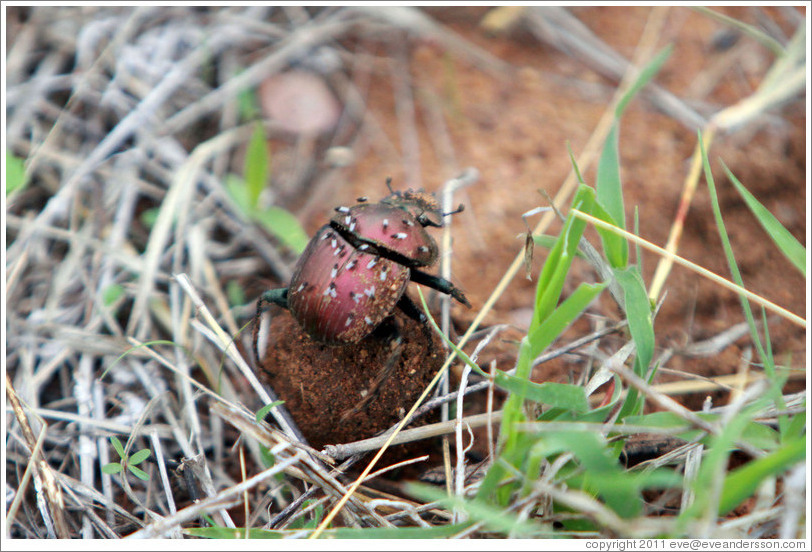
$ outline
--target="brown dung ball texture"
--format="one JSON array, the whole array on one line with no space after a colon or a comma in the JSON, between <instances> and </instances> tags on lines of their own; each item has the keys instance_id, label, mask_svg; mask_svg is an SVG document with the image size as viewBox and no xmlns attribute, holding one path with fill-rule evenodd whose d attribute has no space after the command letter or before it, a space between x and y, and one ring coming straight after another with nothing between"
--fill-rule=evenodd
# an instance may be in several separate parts
<instances>
[{"instance_id":1,"label":"brown dung ball texture","mask_svg":"<svg viewBox=\"0 0 812 552\"><path fill-rule=\"evenodd\" d=\"M357 343L343 346L332 346L317 342L306 334L287 311L274 308L274 318L270 327L268 345L259 376L271 386L290 412L299 428L312 447L321 448L325 445L350 442L371 437L395 425L412 406L443 364L444 353L440 339L428 326L415 321L399 311L387 319L371 334Z\"/></svg>"}]
</instances>

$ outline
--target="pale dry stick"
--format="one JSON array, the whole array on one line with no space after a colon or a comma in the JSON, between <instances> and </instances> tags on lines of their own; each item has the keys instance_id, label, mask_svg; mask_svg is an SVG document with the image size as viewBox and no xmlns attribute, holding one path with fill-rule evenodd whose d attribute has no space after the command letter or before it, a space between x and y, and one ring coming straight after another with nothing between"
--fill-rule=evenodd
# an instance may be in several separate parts
<instances>
[{"instance_id":1,"label":"pale dry stick","mask_svg":"<svg viewBox=\"0 0 812 552\"><path fill-rule=\"evenodd\" d=\"M254 390L266 405L275 402L257 378L254 372L247 364L237 350L236 345L231 337L223 331L197 293L185 274L177 274L175 279L188 295L195 306L197 312L203 319L211 330L210 336L215 338L214 342L238 366L241 372L248 380ZM304 443L304 440L298 430L280 411L276 406L270 412L287 436L296 442Z\"/></svg>"},{"instance_id":2,"label":"pale dry stick","mask_svg":"<svg viewBox=\"0 0 812 552\"><path fill-rule=\"evenodd\" d=\"M156 463L158 467L160 477L166 499L166 503L169 510L170 515L175 515L177 511L170 483L166 469L165 461L161 444L157 432L151 430L150 435L150 439L156 458ZM175 529L172 534L172 538L181 538L180 530Z\"/></svg>"},{"instance_id":3,"label":"pale dry stick","mask_svg":"<svg viewBox=\"0 0 812 552\"><path fill-rule=\"evenodd\" d=\"M77 412L80 417L87 418L94 416L92 396L94 387L98 384L94 377L94 370L95 358L87 354L82 354L79 359L78 366L74 372L75 376L73 388L73 392L77 405ZM89 426L80 423L78 445L76 453L79 457L80 478L82 482L91 487L95 486L95 469L96 451L94 447ZM83 539L93 539L93 530L89 516L83 516L81 533Z\"/></svg>"},{"instance_id":4,"label":"pale dry stick","mask_svg":"<svg viewBox=\"0 0 812 552\"><path fill-rule=\"evenodd\" d=\"M200 66L222 47L228 46L229 42L215 35L202 46L196 49L180 63L174 64L172 68L138 105L117 124L82 161L78 167L65 180L58 193L51 197L33 223L24 229L10 249L9 255L13 257L26 247L39 228L49 225L54 218L62 215L67 211L76 192L87 176L126 140L139 130L179 88L183 86Z\"/></svg>"},{"instance_id":5,"label":"pale dry stick","mask_svg":"<svg viewBox=\"0 0 812 552\"><path fill-rule=\"evenodd\" d=\"M181 212L175 225L175 236L173 271L178 274L185 267L199 274L200 258L204 249L203 243L205 239L199 225L195 224L187 229L189 207L188 202L189 194L184 200L188 204L181 208ZM169 285L169 302L172 339L174 343L187 345L193 342L189 335L190 321L192 313L192 306L190 301L185 300L178 285ZM180 397L179 401L182 406L182 415L189 425L189 439L193 444L195 454L202 454L204 447L200 439L203 434L201 421L199 417L194 395L188 377L176 379ZM188 357L183 347L175 346L173 350L176 370L187 375L191 373ZM181 261L185 256L183 250L188 251L188 261Z\"/></svg>"},{"instance_id":6,"label":"pale dry stick","mask_svg":"<svg viewBox=\"0 0 812 552\"><path fill-rule=\"evenodd\" d=\"M795 314L712 272L675 254L657 246L635 235L581 211L574 209L570 212L575 216L602 228L613 232L659 255L685 267L731 291L745 296L752 301L772 312L803 328L807 326L806 320Z\"/></svg>"},{"instance_id":7,"label":"pale dry stick","mask_svg":"<svg viewBox=\"0 0 812 552\"><path fill-rule=\"evenodd\" d=\"M22 477L17 488L12 501L8 508L6 516L6 526L10 527L13 521L25 495L28 484L33 474L35 474L37 469L37 463L35 460L41 454L42 446L45 441L46 431L46 425L42 424L39 434L33 448L30 449L29 459ZM7 463L10 463L7 456ZM5 445L8 446L8 441Z\"/></svg>"},{"instance_id":8,"label":"pale dry stick","mask_svg":"<svg viewBox=\"0 0 812 552\"><path fill-rule=\"evenodd\" d=\"M358 454L378 449L388 442L392 445L405 443L449 434L456 431L457 420L450 420L445 422L421 426L417 428L399 431L398 433L369 438L350 443L324 446L324 453L333 458L340 460ZM490 421L499 422L502 418L502 411L467 416L464 420L467 425L472 428L482 427Z\"/></svg>"},{"instance_id":9,"label":"pale dry stick","mask_svg":"<svg viewBox=\"0 0 812 552\"><path fill-rule=\"evenodd\" d=\"M463 403L464 391L466 387L471 368L466 364L463 369L458 394L456 406L455 435L456 453L456 470L455 487L454 491L456 495L462 497L463 495L465 472L465 455L462 430L463 424ZM455 512L454 522L464 521L467 517L461 512ZM473 437L471 440L471 447L473 444Z\"/></svg>"},{"instance_id":10,"label":"pale dry stick","mask_svg":"<svg viewBox=\"0 0 812 552\"><path fill-rule=\"evenodd\" d=\"M253 129L253 125L245 125L219 135L198 145L179 169L163 201L149 238L144 256L144 266L140 278L126 334L143 340L143 336L138 337L147 330L148 318L145 312L154 288L154 275L158 272L158 268L170 236L179 205L194 192L194 187L198 173L202 171L203 165L215 155L227 150L248 139ZM136 332L136 324L141 324Z\"/></svg>"},{"instance_id":11,"label":"pale dry stick","mask_svg":"<svg viewBox=\"0 0 812 552\"><path fill-rule=\"evenodd\" d=\"M578 161L578 165L582 171L589 166L597 153L599 145L603 143L613 124L616 107L625 94L628 86L632 84L632 75L627 74L617 91L610 106L604 113ZM517 254L514 260L465 333L457 345L461 348L478 327L525 261L523 248ZM350 494L356 490L362 479L372 468L429 393L449 367L456 357L456 352L452 351L443 365L430 383L367 466L362 474L349 489ZM556 205L561 205L565 198L569 196L576 186L577 179L573 170L554 198ZM309 538L314 539L318 537L335 517L349 497L343 496ZM545 214L533 230L533 234L538 234L548 227L555 215L552 211ZM644 34L646 47L639 47L640 52L648 50L656 39L656 34L648 25ZM661 24L663 18L657 18L656 23Z\"/></svg>"},{"instance_id":12,"label":"pale dry stick","mask_svg":"<svg viewBox=\"0 0 812 552\"><path fill-rule=\"evenodd\" d=\"M279 453L285 450L289 444L284 443L270 450L278 460L275 465L238 484L221 491L217 494L194 503L172 515L167 516L160 521L153 523L130 535L125 538L162 538L170 531L177 527L202 515L209 511L242 495L244 491L249 490L269 480L278 474L282 473L287 468L300 462L307 454L302 451L298 451L290 458L280 459Z\"/></svg>"},{"instance_id":13,"label":"pale dry stick","mask_svg":"<svg viewBox=\"0 0 812 552\"><path fill-rule=\"evenodd\" d=\"M241 410L233 411L228 411L222 403L215 403L212 407L212 412L223 417L226 421L246 435L253 437L256 441L270 448L279 440L278 431L274 431L265 423L257 424L252 415ZM301 473L294 475L300 479L317 484L327 493L332 495L336 498L347 495L346 488L321 465L315 456L304 455L300 464L294 469ZM351 505L357 512L367 514L383 526L392 526L389 522L375 512L370 510L364 502L353 495Z\"/></svg>"},{"instance_id":14,"label":"pale dry stick","mask_svg":"<svg viewBox=\"0 0 812 552\"><path fill-rule=\"evenodd\" d=\"M106 403L106 395L104 386L98 384L93 387L93 407L92 411L94 424L105 423L107 418L104 406ZM94 432L96 436L96 448L100 467L106 465L110 462L108 442L107 438L100 432ZM100 470L101 486L102 491L109 502L113 503L113 493L112 476ZM114 525L114 515L111 509L105 508L105 518L107 525ZM157 433L157 429L153 429L153 433ZM126 430L119 432L122 434L126 433Z\"/></svg>"},{"instance_id":15,"label":"pale dry stick","mask_svg":"<svg viewBox=\"0 0 812 552\"><path fill-rule=\"evenodd\" d=\"M37 494L38 502L40 502L43 520L47 525L53 519L53 530L57 538L70 538L71 533L65 517L65 505L61 489L56 480L55 474L42 453L41 446L39 456L33 456L33 451L39 439L35 438L30 426L22 404L14 388L10 376L6 373L6 390L8 399L22 431L24 445L32 452L31 462L35 464L33 476L36 487L42 487ZM47 433L47 425L40 419L43 434Z\"/></svg>"},{"instance_id":16,"label":"pale dry stick","mask_svg":"<svg viewBox=\"0 0 812 552\"><path fill-rule=\"evenodd\" d=\"M441 194L441 213L450 213L454 211L453 200L453 195L457 190L475 183L479 178L479 173L476 168L469 167L458 177L447 181L443 186ZM451 276L451 265L452 245L450 224L443 224L441 240L440 276L450 282ZM441 330L445 336L449 336L450 330L450 314L451 298L447 295L441 294ZM442 443L443 461L446 472L447 492L451 494L450 483L451 479L450 456L450 447L447 435L443 437ZM446 371L439 382L439 395L449 395L449 378ZM441 421L447 421L449 417L448 403L443 403L441 407ZM448 347L444 344L446 351Z\"/></svg>"}]
</instances>

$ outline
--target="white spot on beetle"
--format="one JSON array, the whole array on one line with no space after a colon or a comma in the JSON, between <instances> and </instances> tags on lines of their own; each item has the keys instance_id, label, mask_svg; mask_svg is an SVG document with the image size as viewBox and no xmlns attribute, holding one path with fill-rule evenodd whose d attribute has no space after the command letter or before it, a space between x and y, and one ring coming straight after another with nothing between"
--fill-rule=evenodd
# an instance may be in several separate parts
<instances>
[{"instance_id":1,"label":"white spot on beetle","mask_svg":"<svg viewBox=\"0 0 812 552\"><path fill-rule=\"evenodd\" d=\"M350 292L350 296L353 301L357 304L360 302L361 294L357 294L353 292Z\"/></svg>"},{"instance_id":2,"label":"white spot on beetle","mask_svg":"<svg viewBox=\"0 0 812 552\"><path fill-rule=\"evenodd\" d=\"M380 275L380 279L381 281L385 281L387 277L388 273L386 269L385 269L381 271Z\"/></svg>"},{"instance_id":3,"label":"white spot on beetle","mask_svg":"<svg viewBox=\"0 0 812 552\"><path fill-rule=\"evenodd\" d=\"M338 272L339 265L337 264L335 264L332 269L331 272L331 278L335 278Z\"/></svg>"},{"instance_id":4,"label":"white spot on beetle","mask_svg":"<svg viewBox=\"0 0 812 552\"><path fill-rule=\"evenodd\" d=\"M335 249L336 248L338 243L336 239L334 237L331 242L331 248Z\"/></svg>"},{"instance_id":5,"label":"white spot on beetle","mask_svg":"<svg viewBox=\"0 0 812 552\"><path fill-rule=\"evenodd\" d=\"M335 284L331 282L323 294L324 296L328 296L328 295L334 298L337 296Z\"/></svg>"},{"instance_id":6,"label":"white spot on beetle","mask_svg":"<svg viewBox=\"0 0 812 552\"><path fill-rule=\"evenodd\" d=\"M354 259L347 264L346 269L348 270L352 270L356 265L356 260Z\"/></svg>"},{"instance_id":7,"label":"white spot on beetle","mask_svg":"<svg viewBox=\"0 0 812 552\"><path fill-rule=\"evenodd\" d=\"M423 253L427 253L429 250L429 248L425 246L419 246L418 249L419 252Z\"/></svg>"},{"instance_id":8,"label":"white spot on beetle","mask_svg":"<svg viewBox=\"0 0 812 552\"><path fill-rule=\"evenodd\" d=\"M296 291L297 293L302 291L306 286L308 284L305 282L301 282Z\"/></svg>"},{"instance_id":9,"label":"white spot on beetle","mask_svg":"<svg viewBox=\"0 0 812 552\"><path fill-rule=\"evenodd\" d=\"M322 241L330 238L331 236L332 238L332 232L326 232L321 236L320 240L322 240Z\"/></svg>"},{"instance_id":10,"label":"white spot on beetle","mask_svg":"<svg viewBox=\"0 0 812 552\"><path fill-rule=\"evenodd\" d=\"M407 226L414 226L414 222L408 219L403 219L403 223Z\"/></svg>"},{"instance_id":11,"label":"white spot on beetle","mask_svg":"<svg viewBox=\"0 0 812 552\"><path fill-rule=\"evenodd\" d=\"M388 227L389 223L389 220L387 219L383 219L383 220L382 224L384 232Z\"/></svg>"},{"instance_id":12,"label":"white spot on beetle","mask_svg":"<svg viewBox=\"0 0 812 552\"><path fill-rule=\"evenodd\" d=\"M409 236L405 233L395 233L397 234L393 234L392 237L393 238L397 240L402 240L408 237Z\"/></svg>"},{"instance_id":13,"label":"white spot on beetle","mask_svg":"<svg viewBox=\"0 0 812 552\"><path fill-rule=\"evenodd\" d=\"M357 198L357 202L359 203L363 203L368 201L368 197L364 196L362 196Z\"/></svg>"},{"instance_id":14,"label":"white spot on beetle","mask_svg":"<svg viewBox=\"0 0 812 552\"><path fill-rule=\"evenodd\" d=\"M363 244L358 247L358 250L363 251L367 250L369 247L369 245L367 244Z\"/></svg>"},{"instance_id":15,"label":"white spot on beetle","mask_svg":"<svg viewBox=\"0 0 812 552\"><path fill-rule=\"evenodd\" d=\"M364 290L364 294L368 296L370 299L374 298L375 294L375 287L374 285Z\"/></svg>"},{"instance_id":16,"label":"white spot on beetle","mask_svg":"<svg viewBox=\"0 0 812 552\"><path fill-rule=\"evenodd\" d=\"M334 251L333 255L336 256L343 252L343 251L346 245L342 244Z\"/></svg>"},{"instance_id":17,"label":"white spot on beetle","mask_svg":"<svg viewBox=\"0 0 812 552\"><path fill-rule=\"evenodd\" d=\"M377 263L377 257L373 257L366 266L367 269L370 269L374 267Z\"/></svg>"},{"instance_id":18,"label":"white spot on beetle","mask_svg":"<svg viewBox=\"0 0 812 552\"><path fill-rule=\"evenodd\" d=\"M347 215L344 220L345 224L345 225L349 225L351 223L352 219L353 218L349 215Z\"/></svg>"},{"instance_id":19,"label":"white spot on beetle","mask_svg":"<svg viewBox=\"0 0 812 552\"><path fill-rule=\"evenodd\" d=\"M369 325L372 326L373 324L373 323L372 319L365 315L364 320L368 326Z\"/></svg>"},{"instance_id":20,"label":"white spot on beetle","mask_svg":"<svg viewBox=\"0 0 812 552\"><path fill-rule=\"evenodd\" d=\"M345 327L350 326L353 320L353 315L351 312L347 317L346 321L345 322Z\"/></svg>"},{"instance_id":21,"label":"white spot on beetle","mask_svg":"<svg viewBox=\"0 0 812 552\"><path fill-rule=\"evenodd\" d=\"M348 207L344 206L340 206L335 208L336 211L343 214L351 212L350 211L350 209Z\"/></svg>"},{"instance_id":22,"label":"white spot on beetle","mask_svg":"<svg viewBox=\"0 0 812 552\"><path fill-rule=\"evenodd\" d=\"M352 232L355 230L356 225L356 221L353 219L350 224L349 227L349 231Z\"/></svg>"}]
</instances>

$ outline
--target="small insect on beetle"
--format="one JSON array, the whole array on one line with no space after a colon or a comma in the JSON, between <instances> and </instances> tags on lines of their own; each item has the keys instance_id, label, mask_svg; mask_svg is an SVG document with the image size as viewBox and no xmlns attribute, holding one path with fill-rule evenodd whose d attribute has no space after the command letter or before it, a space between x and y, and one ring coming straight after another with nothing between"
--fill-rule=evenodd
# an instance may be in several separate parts
<instances>
[{"instance_id":1,"label":"small insect on beetle","mask_svg":"<svg viewBox=\"0 0 812 552\"><path fill-rule=\"evenodd\" d=\"M266 291L260 299L289 309L293 316L308 334L317 341L332 345L344 345L358 342L369 334L398 307L414 319L423 321L425 317L404 293L410 280L450 295L459 302L470 307L465 295L448 280L423 272L419 268L431 266L437 262L438 250L436 242L426 231L426 227L442 227L443 217L462 211L463 206L450 213L443 213L433 195L424 191L393 191L388 178L389 195L378 203L369 203L366 198L359 198L357 204L351 207L337 207L331 221L316 232L298 261L288 287Z\"/></svg>"}]
</instances>

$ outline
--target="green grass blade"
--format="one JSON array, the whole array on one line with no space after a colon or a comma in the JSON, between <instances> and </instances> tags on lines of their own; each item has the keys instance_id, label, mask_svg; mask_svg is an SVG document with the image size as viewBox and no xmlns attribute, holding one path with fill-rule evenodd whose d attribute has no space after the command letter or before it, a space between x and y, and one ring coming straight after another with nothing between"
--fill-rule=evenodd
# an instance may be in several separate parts
<instances>
[{"instance_id":1,"label":"green grass blade","mask_svg":"<svg viewBox=\"0 0 812 552\"><path fill-rule=\"evenodd\" d=\"M537 325L544 321L553 311L558 303L564 283L582 235L587 223L583 221L570 215L565 222L558 240L548 256L540 274L537 287L533 323ZM572 208L590 212L594 203L594 191L586 186L580 186L572 203Z\"/></svg>"},{"instance_id":2,"label":"green grass blade","mask_svg":"<svg viewBox=\"0 0 812 552\"><path fill-rule=\"evenodd\" d=\"M636 267L630 267L626 270L614 270L615 276L624 293L626 313L629 325L629 330L636 347L639 362L638 375L645 378L647 369L653 359L655 340L653 325L651 306L642 277Z\"/></svg>"},{"instance_id":3,"label":"green grass blade","mask_svg":"<svg viewBox=\"0 0 812 552\"><path fill-rule=\"evenodd\" d=\"M251 138L248 144L245 156L244 171L244 181L247 193L248 204L251 210L257 209L259 204L259 197L266 184L269 171L269 161L268 144L262 124L256 121Z\"/></svg>"},{"instance_id":4,"label":"green grass blade","mask_svg":"<svg viewBox=\"0 0 812 552\"><path fill-rule=\"evenodd\" d=\"M640 72L636 80L625 94L618 104L615 113L615 118L620 119L627 106L637 93L658 73L660 69L670 56L674 48L670 45L662 49Z\"/></svg>"},{"instance_id":5,"label":"green grass blade","mask_svg":"<svg viewBox=\"0 0 812 552\"><path fill-rule=\"evenodd\" d=\"M715 220L733 281L740 287L744 287L743 280L735 259L725 226L716 192L716 188L705 146L700 132L698 136L702 158L705 177L708 187ZM769 389L778 411L783 411L785 407L781 389L777 384L774 364L770 363L771 358L765 353L765 349L758 332L749 302L745 296L740 295L740 301L749 326L752 340L764 365L764 370L771 384ZM779 422L782 426L787 417L780 417Z\"/></svg>"},{"instance_id":6,"label":"green grass blade","mask_svg":"<svg viewBox=\"0 0 812 552\"><path fill-rule=\"evenodd\" d=\"M618 141L619 123L615 121L606 139L598 165L595 185L597 201L611 216L616 226L625 229L625 214L620 170Z\"/></svg>"},{"instance_id":7,"label":"green grass blade","mask_svg":"<svg viewBox=\"0 0 812 552\"><path fill-rule=\"evenodd\" d=\"M748 207L755 216L761 225L779 249L796 268L806 277L806 251L804 246L779 222L777 218L764 207L743 185L722 161L722 166L728 177L742 197Z\"/></svg>"},{"instance_id":8,"label":"green grass blade","mask_svg":"<svg viewBox=\"0 0 812 552\"><path fill-rule=\"evenodd\" d=\"M620 173L618 142L618 122L616 121L611 130L604 145L598 168L596 182L596 203L593 214L604 221L625 230L625 216L622 187ZM607 258L611 266L615 268L624 268L628 263L628 257L629 247L626 239L613 232L598 228Z\"/></svg>"},{"instance_id":9,"label":"green grass blade","mask_svg":"<svg viewBox=\"0 0 812 552\"><path fill-rule=\"evenodd\" d=\"M759 484L766 478L777 475L786 471L796 464L803 461L806 455L806 439L802 437L788 443L777 450L761 458L755 460L728 474L725 479L721 497L719 503L719 515L725 515L754 493Z\"/></svg>"}]
</instances>

